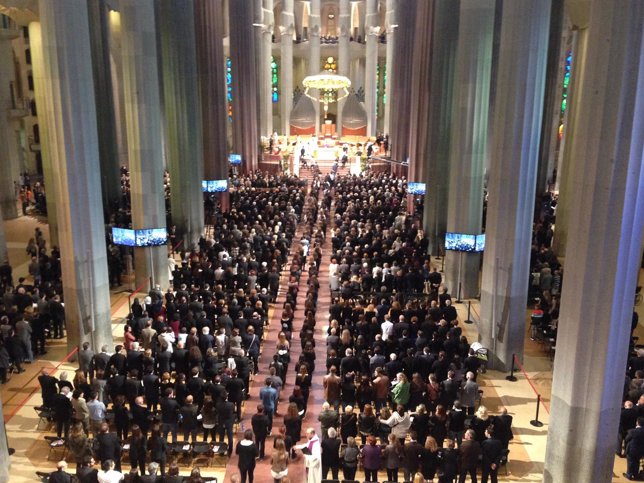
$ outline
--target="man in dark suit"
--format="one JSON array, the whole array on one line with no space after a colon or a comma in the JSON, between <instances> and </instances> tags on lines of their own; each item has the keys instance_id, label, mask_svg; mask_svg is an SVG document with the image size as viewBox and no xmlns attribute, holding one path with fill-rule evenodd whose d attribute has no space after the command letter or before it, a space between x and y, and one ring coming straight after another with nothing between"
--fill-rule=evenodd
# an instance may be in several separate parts
<instances>
[{"instance_id":1,"label":"man in dark suit","mask_svg":"<svg viewBox=\"0 0 644 483\"><path fill-rule=\"evenodd\" d=\"M188 395L185 400L185 404L180 409L180 413L182 417L182 426L184 433L184 441L187 443L190 437L193 444L196 443L198 428L199 430L199 423L197 419L198 411L197 405L193 403L193 395Z\"/></svg>"},{"instance_id":2,"label":"man in dark suit","mask_svg":"<svg viewBox=\"0 0 644 483\"><path fill-rule=\"evenodd\" d=\"M257 413L252 416L251 421L252 427L259 453L260 459L263 459L265 454L265 440L269 433L269 420L264 411L264 406L261 404L257 404Z\"/></svg>"},{"instance_id":3,"label":"man in dark suit","mask_svg":"<svg viewBox=\"0 0 644 483\"><path fill-rule=\"evenodd\" d=\"M67 465L66 461L62 460L57 463L57 470L49 474L49 483L72 483L72 478L71 474L67 473L65 470L67 469Z\"/></svg>"},{"instance_id":4,"label":"man in dark suit","mask_svg":"<svg viewBox=\"0 0 644 483\"><path fill-rule=\"evenodd\" d=\"M161 427L164 439L167 439L168 433L172 432L172 442L176 444L177 438L177 433L178 417L180 409L179 403L175 399L173 390L170 388L166 388L165 396L161 401L161 421L162 425Z\"/></svg>"},{"instance_id":5,"label":"man in dark suit","mask_svg":"<svg viewBox=\"0 0 644 483\"><path fill-rule=\"evenodd\" d=\"M54 399L58 392L57 384L58 380L54 377L49 375L49 369L45 368L41 369L41 374L38 378L41 387L43 403L44 407L52 408Z\"/></svg>"},{"instance_id":6,"label":"man in dark suit","mask_svg":"<svg viewBox=\"0 0 644 483\"><path fill-rule=\"evenodd\" d=\"M145 374L142 379L144 394L148 408L151 412L156 413L158 403L159 403L160 392L160 388L159 377L153 373L151 369L147 369Z\"/></svg>"},{"instance_id":7,"label":"man in dark suit","mask_svg":"<svg viewBox=\"0 0 644 483\"><path fill-rule=\"evenodd\" d=\"M406 481L411 481L419 470L423 452L423 447L417 440L417 434L414 430L410 432L411 441L405 444L403 448L404 458L404 472Z\"/></svg>"},{"instance_id":8,"label":"man in dark suit","mask_svg":"<svg viewBox=\"0 0 644 483\"><path fill-rule=\"evenodd\" d=\"M489 426L485 433L486 439L481 443L482 465L482 483L487 483L489 477L491 477L491 483L497 483L498 468L500 466L504 451L502 443L492 435Z\"/></svg>"},{"instance_id":9,"label":"man in dark suit","mask_svg":"<svg viewBox=\"0 0 644 483\"><path fill-rule=\"evenodd\" d=\"M236 414L237 420L241 420L241 404L243 399L244 391L244 381L239 377L236 369L232 371L232 377L226 381L225 386L226 390L228 393L228 400L234 403L236 407Z\"/></svg>"},{"instance_id":10,"label":"man in dark suit","mask_svg":"<svg viewBox=\"0 0 644 483\"><path fill-rule=\"evenodd\" d=\"M475 439L475 432L471 429L466 431L463 442L460 448L461 452L460 473L458 483L465 483L468 472L470 474L472 483L477 483L477 470L478 462L481 451L480 444Z\"/></svg>"},{"instance_id":11,"label":"man in dark suit","mask_svg":"<svg viewBox=\"0 0 644 483\"><path fill-rule=\"evenodd\" d=\"M494 437L499 440L502 444L504 449L508 449L509 441L513 439L512 426L513 417L507 413L507 409L504 407L500 407L500 414L494 418Z\"/></svg>"},{"instance_id":12,"label":"man in dark suit","mask_svg":"<svg viewBox=\"0 0 644 483\"><path fill-rule=\"evenodd\" d=\"M131 407L132 419L132 423L138 425L143 433L144 437L147 435L151 420L151 414L144 403L143 397L138 396L140 397L136 397L135 402Z\"/></svg>"},{"instance_id":13,"label":"man in dark suit","mask_svg":"<svg viewBox=\"0 0 644 483\"><path fill-rule=\"evenodd\" d=\"M121 450L120 443L115 433L109 432L109 427L107 423L103 423L101 426L100 433L97 438L98 441L96 454L97 459L101 462L108 460L113 460L117 471L120 471L121 465Z\"/></svg>"},{"instance_id":14,"label":"man in dark suit","mask_svg":"<svg viewBox=\"0 0 644 483\"><path fill-rule=\"evenodd\" d=\"M108 348L105 344L101 349L101 352L94 356L94 369L97 371L102 370L104 373L107 367L110 357L111 356L107 353Z\"/></svg>"},{"instance_id":15,"label":"man in dark suit","mask_svg":"<svg viewBox=\"0 0 644 483\"><path fill-rule=\"evenodd\" d=\"M218 417L218 431L219 441L223 443L224 433L226 433L228 442L228 456L232 455L233 445L233 428L235 413L235 407L233 403L225 400L221 400L216 404L216 409Z\"/></svg>"},{"instance_id":16,"label":"man in dark suit","mask_svg":"<svg viewBox=\"0 0 644 483\"><path fill-rule=\"evenodd\" d=\"M644 457L644 418L639 417L636 423L636 427L628 432L624 441L625 442L627 462L627 472L623 474L628 480L635 480L638 476L641 457Z\"/></svg>"},{"instance_id":17,"label":"man in dark suit","mask_svg":"<svg viewBox=\"0 0 644 483\"><path fill-rule=\"evenodd\" d=\"M172 361L174 364L175 371L178 373L182 373L188 376L188 351L184 347L184 343L179 342L176 349L174 349L172 356Z\"/></svg>"},{"instance_id":18,"label":"man in dark suit","mask_svg":"<svg viewBox=\"0 0 644 483\"><path fill-rule=\"evenodd\" d=\"M71 401L68 397L69 392L70 392L68 387L63 387L60 393L55 395L52 402L53 416L56 423L57 437L61 438L64 430L64 439L67 440L73 412L73 409Z\"/></svg>"}]
</instances>

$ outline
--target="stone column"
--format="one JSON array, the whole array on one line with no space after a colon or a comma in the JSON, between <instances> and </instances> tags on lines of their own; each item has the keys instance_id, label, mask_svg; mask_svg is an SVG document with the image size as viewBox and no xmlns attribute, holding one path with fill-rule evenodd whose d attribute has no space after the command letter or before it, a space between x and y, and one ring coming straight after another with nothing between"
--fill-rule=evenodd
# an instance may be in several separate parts
<instances>
[{"instance_id":1,"label":"stone column","mask_svg":"<svg viewBox=\"0 0 644 483\"><path fill-rule=\"evenodd\" d=\"M386 5L385 25L386 29L386 65L385 70L387 77L387 84L385 90L386 96L384 120L384 133L390 133L391 105L391 83L393 71L393 63L395 40L395 28L391 26L396 25L396 0L387 0Z\"/></svg>"},{"instance_id":2,"label":"stone column","mask_svg":"<svg viewBox=\"0 0 644 483\"><path fill-rule=\"evenodd\" d=\"M10 479L11 461L9 453L9 448L4 418L0 418L0 483L8 483ZM3 410L3 405L0 397L0 415Z\"/></svg>"},{"instance_id":3,"label":"stone column","mask_svg":"<svg viewBox=\"0 0 644 483\"><path fill-rule=\"evenodd\" d=\"M366 6L365 29L366 43L365 66L365 108L367 115L367 136L374 136L376 133L376 105L377 99L376 94L377 84L376 80L378 55L378 38L380 31L379 27L378 4L377 0L366 0Z\"/></svg>"},{"instance_id":4,"label":"stone column","mask_svg":"<svg viewBox=\"0 0 644 483\"><path fill-rule=\"evenodd\" d=\"M408 142L410 162L408 180L415 182L425 182L428 161L427 157L428 149L428 136L430 105L431 70L432 64L433 14L435 0L418 3L415 15L415 35L413 44L412 63L412 75L410 81L411 91L410 95L414 102L410 103L410 115L411 119ZM408 195L408 212L413 213L413 195Z\"/></svg>"},{"instance_id":5,"label":"stone column","mask_svg":"<svg viewBox=\"0 0 644 483\"><path fill-rule=\"evenodd\" d=\"M566 256L566 282L563 287L551 399L551 419L557 423L549 426L543 481L547 483L586 481L605 483L613 481L613 470L629 340L634 291L638 274L644 225L644 86L644 3L637 1L608 2L591 0L587 50L582 66L583 83L576 101L579 105L573 147L570 215L568 229L569 246L574 248Z\"/></svg>"},{"instance_id":6,"label":"stone column","mask_svg":"<svg viewBox=\"0 0 644 483\"><path fill-rule=\"evenodd\" d=\"M254 28L249 21L253 14L252 2L245 0L229 0L229 16L231 71L233 82L232 90L233 102L233 149L242 155L243 162L242 169L246 174L258 168L259 145L256 69L255 58Z\"/></svg>"},{"instance_id":7,"label":"stone column","mask_svg":"<svg viewBox=\"0 0 644 483\"><path fill-rule=\"evenodd\" d=\"M203 172L201 109L195 41L194 1L160 0L156 3L158 16L160 39L166 150L166 158L170 173L172 222L177 227L177 231L184 241L184 247L189 250L199 239L203 232L204 220L203 197L201 187Z\"/></svg>"},{"instance_id":8,"label":"stone column","mask_svg":"<svg viewBox=\"0 0 644 483\"><path fill-rule=\"evenodd\" d=\"M458 36L459 4L450 0L435 0L432 45L429 121L429 128L427 132L427 167L425 180L427 188L424 203L423 228L429 241L429 252L436 256L444 247L444 236L447 225L447 213L449 174L450 127L452 118L452 99L456 50Z\"/></svg>"},{"instance_id":9,"label":"stone column","mask_svg":"<svg viewBox=\"0 0 644 483\"><path fill-rule=\"evenodd\" d=\"M125 108L130 168L132 223L134 229L159 228L166 228L165 203L163 181L163 154L160 93L157 56L156 31L154 11L154 0L122 0L120 5L122 24L122 49ZM168 251L167 246L135 248L135 271L136 287L143 285L152 277L153 283L161 286L164 291L168 285Z\"/></svg>"},{"instance_id":10,"label":"stone column","mask_svg":"<svg viewBox=\"0 0 644 483\"><path fill-rule=\"evenodd\" d=\"M310 0L309 28L309 68L308 66L309 75L314 75L319 74L321 70L320 37L320 31L321 27L320 20L320 0ZM316 114L316 136L320 131L320 103L313 101ZM313 89L310 94L318 99L321 94L317 89Z\"/></svg>"},{"instance_id":11,"label":"stone column","mask_svg":"<svg viewBox=\"0 0 644 483\"><path fill-rule=\"evenodd\" d=\"M122 46L121 21L120 12L110 10L108 15L109 23L109 33L110 63L112 67L112 76L111 80L112 88L112 95L114 99L114 104L117 146L119 160L119 164L123 166L129 166L128 154L128 143L126 131L126 122L124 110L124 103L122 61Z\"/></svg>"},{"instance_id":12,"label":"stone column","mask_svg":"<svg viewBox=\"0 0 644 483\"><path fill-rule=\"evenodd\" d=\"M105 0L95 0L88 3L93 74L96 104L100 163L101 171L101 184L103 196L103 208L106 213L112 212L119 201L121 196L119 160L117 146L116 123L111 72L111 67L108 34L107 6Z\"/></svg>"},{"instance_id":13,"label":"stone column","mask_svg":"<svg viewBox=\"0 0 644 483\"><path fill-rule=\"evenodd\" d=\"M391 86L390 93L392 106L391 118L397 121L390 126L391 156L394 160L405 162L409 156L409 135L411 128L411 107L412 103L411 90L411 80L412 74L416 11L420 6L418 2L411 0L397 0L396 28L392 69L387 78ZM392 170L396 175L401 176L405 174L405 168L400 165L393 165Z\"/></svg>"},{"instance_id":14,"label":"stone column","mask_svg":"<svg viewBox=\"0 0 644 483\"><path fill-rule=\"evenodd\" d=\"M5 260L8 260L8 252L5 233L4 224L4 220L0 211L0 264L4 263Z\"/></svg>"},{"instance_id":15,"label":"stone column","mask_svg":"<svg viewBox=\"0 0 644 483\"><path fill-rule=\"evenodd\" d=\"M225 62L223 45L224 29L224 19L221 13L223 9L223 0L195 0L195 15L197 42L196 47L197 51L201 97L201 110L202 116L204 180L228 179L227 142L227 106L226 95ZM220 194L221 209L226 209L229 204L227 192Z\"/></svg>"},{"instance_id":16,"label":"stone column","mask_svg":"<svg viewBox=\"0 0 644 483\"><path fill-rule=\"evenodd\" d=\"M489 103L495 4L495 0L460 0L459 31L455 64L450 154L450 172L447 232L480 234L482 226L484 172L487 144ZM446 283L452 294L458 294L459 273L462 286L461 297L469 298L477 296L479 291L479 273L480 255L475 253L462 253L451 251L446 253Z\"/></svg>"},{"instance_id":17,"label":"stone column","mask_svg":"<svg viewBox=\"0 0 644 483\"><path fill-rule=\"evenodd\" d=\"M281 114L282 134L286 136L290 136L290 115L292 110L293 102L293 37L295 30L295 22L293 6L293 0L283 0L282 4L281 23L281 54L280 77L280 102Z\"/></svg>"},{"instance_id":18,"label":"stone column","mask_svg":"<svg viewBox=\"0 0 644 483\"><path fill-rule=\"evenodd\" d=\"M560 71L560 65L565 56L565 52L562 53L562 41L564 14L564 0L554 0L552 3L546 79L546 85L542 131L539 160L537 175L537 194L547 191L548 180L552 173L552 169L556 166L555 159L555 150L558 132L562 89Z\"/></svg>"},{"instance_id":19,"label":"stone column","mask_svg":"<svg viewBox=\"0 0 644 483\"><path fill-rule=\"evenodd\" d=\"M94 349L106 344L111 345L112 339L109 287L102 206L95 98L93 81L87 3L83 0L70 0L55 3L48 0L40 0L39 6L44 64L43 76L35 80L44 84L44 103L39 106L39 114L46 125L54 176L54 192L56 198L66 320L68 350L73 349L84 341L91 341Z\"/></svg>"},{"instance_id":20,"label":"stone column","mask_svg":"<svg viewBox=\"0 0 644 483\"><path fill-rule=\"evenodd\" d=\"M272 48L272 38L274 30L274 23L273 0L263 0L263 16L262 41L262 49L263 53L261 65L264 73L264 84L260 100L262 108L262 131L267 136L271 136L273 132L273 113L272 90L272 68L271 64Z\"/></svg>"},{"instance_id":21,"label":"stone column","mask_svg":"<svg viewBox=\"0 0 644 483\"><path fill-rule=\"evenodd\" d=\"M340 0L339 9L339 34L338 57L338 74L344 76L349 77L350 73L350 34L350 13L351 9L349 0ZM336 131L339 137L342 135L342 111L345 104L345 100L338 101L337 112Z\"/></svg>"},{"instance_id":22,"label":"stone column","mask_svg":"<svg viewBox=\"0 0 644 483\"><path fill-rule=\"evenodd\" d=\"M39 124L41 153L43 168L43 177L46 193L47 217L51 246L60 246L58 234L57 197L55 190L55 173L49 137L48 125L43 114L39 114L41 118ZM29 38L32 61L32 72L34 80L34 95L37 106L45 106L47 96L51 96L51 85L45 73L41 26L40 22L29 22ZM38 107L39 113L44 112Z\"/></svg>"},{"instance_id":23,"label":"stone column","mask_svg":"<svg viewBox=\"0 0 644 483\"><path fill-rule=\"evenodd\" d=\"M0 165L2 169L0 173L0 210L4 219L13 219L18 217L14 182L19 180L13 177L13 171L10 167L16 162L12 157L12 149L10 144L15 142L15 135L10 123L10 112L13 107L12 103L10 85L14 79L14 65L11 41L19 36L19 31L15 29L8 29L0 27L0 140Z\"/></svg>"},{"instance_id":24,"label":"stone column","mask_svg":"<svg viewBox=\"0 0 644 483\"><path fill-rule=\"evenodd\" d=\"M479 330L482 344L491 350L490 364L500 370L507 370L512 364L512 353L522 359L525 330L526 295L528 291L530 253L536 184L535 177L537 172L548 46L548 31L551 0L515 0L503 4L496 87L496 92L504 94L498 98L492 119L490 174L488 184L487 231L481 291L481 319Z\"/></svg>"}]
</instances>

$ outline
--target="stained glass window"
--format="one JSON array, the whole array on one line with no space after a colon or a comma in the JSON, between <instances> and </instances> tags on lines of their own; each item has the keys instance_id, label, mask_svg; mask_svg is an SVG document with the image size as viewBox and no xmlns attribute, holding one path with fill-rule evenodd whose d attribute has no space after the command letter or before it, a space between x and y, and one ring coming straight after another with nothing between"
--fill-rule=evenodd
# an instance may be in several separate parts
<instances>
[{"instance_id":1,"label":"stained glass window","mask_svg":"<svg viewBox=\"0 0 644 483\"><path fill-rule=\"evenodd\" d=\"M567 107L567 99L569 87L571 71L572 59L572 52L568 51L566 54L562 91L562 97L560 115L560 124L558 133L560 139L562 138L564 125L563 123L565 114Z\"/></svg>"},{"instance_id":2,"label":"stained glass window","mask_svg":"<svg viewBox=\"0 0 644 483\"><path fill-rule=\"evenodd\" d=\"M278 87L279 75L277 62L273 56L271 56L271 80L272 102L277 103L279 99L279 89Z\"/></svg>"},{"instance_id":3,"label":"stained glass window","mask_svg":"<svg viewBox=\"0 0 644 483\"><path fill-rule=\"evenodd\" d=\"M227 100L228 120L232 123L232 79L231 60L229 56L226 60L226 78L227 96Z\"/></svg>"}]
</instances>

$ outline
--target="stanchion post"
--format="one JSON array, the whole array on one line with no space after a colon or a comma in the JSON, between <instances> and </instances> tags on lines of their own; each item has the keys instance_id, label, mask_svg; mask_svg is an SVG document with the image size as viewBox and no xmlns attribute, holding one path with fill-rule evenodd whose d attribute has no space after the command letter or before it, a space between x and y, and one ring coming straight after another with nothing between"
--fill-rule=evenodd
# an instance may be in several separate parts
<instances>
[{"instance_id":1,"label":"stanchion post","mask_svg":"<svg viewBox=\"0 0 644 483\"><path fill-rule=\"evenodd\" d=\"M467 324L472 324L473 322L471 319L471 301L468 301L468 306L467 319L463 322Z\"/></svg>"},{"instance_id":2,"label":"stanchion post","mask_svg":"<svg viewBox=\"0 0 644 483\"><path fill-rule=\"evenodd\" d=\"M530 421L530 425L537 427L542 427L543 423L539 421L539 410L541 399L541 395L539 394L538 393L537 398L536 415L534 420Z\"/></svg>"},{"instance_id":3,"label":"stanchion post","mask_svg":"<svg viewBox=\"0 0 644 483\"><path fill-rule=\"evenodd\" d=\"M511 370L510 375L506 376L506 380L513 382L516 382L517 380L516 376L514 376L515 365L515 361L516 355L514 354L512 354L512 359Z\"/></svg>"}]
</instances>

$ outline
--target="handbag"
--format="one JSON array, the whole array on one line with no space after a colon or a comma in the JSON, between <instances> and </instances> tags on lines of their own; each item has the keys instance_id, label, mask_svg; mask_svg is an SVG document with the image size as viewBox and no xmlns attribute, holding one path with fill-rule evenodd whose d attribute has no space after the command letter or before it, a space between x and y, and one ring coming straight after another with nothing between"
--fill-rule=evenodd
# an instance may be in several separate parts
<instances>
[{"instance_id":1,"label":"handbag","mask_svg":"<svg viewBox=\"0 0 644 483\"><path fill-rule=\"evenodd\" d=\"M287 476L288 474L288 468L284 470L279 472L274 472L276 471L271 470L271 475L273 478L274 479L278 480L283 478Z\"/></svg>"}]
</instances>

